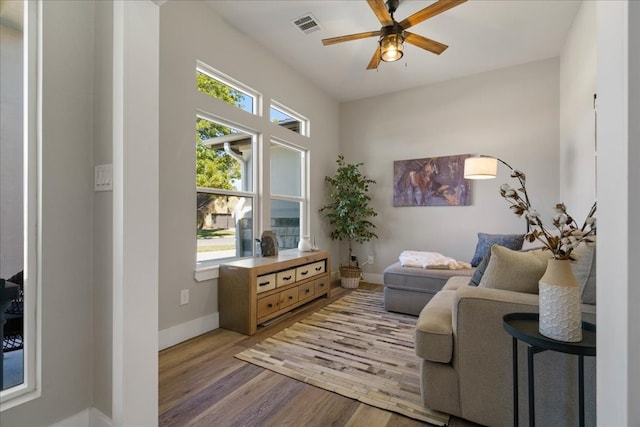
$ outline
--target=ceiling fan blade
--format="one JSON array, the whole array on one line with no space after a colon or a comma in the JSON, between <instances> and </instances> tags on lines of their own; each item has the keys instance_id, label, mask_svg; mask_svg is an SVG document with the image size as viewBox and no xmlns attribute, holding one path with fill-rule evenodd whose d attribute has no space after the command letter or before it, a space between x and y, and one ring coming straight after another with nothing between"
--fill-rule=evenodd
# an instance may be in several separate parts
<instances>
[{"instance_id":1,"label":"ceiling fan blade","mask_svg":"<svg viewBox=\"0 0 640 427\"><path fill-rule=\"evenodd\" d=\"M468 0L440 0L415 13L400 22L400 26L405 29L420 23L447 10L448 10L465 2Z\"/></svg>"},{"instance_id":2,"label":"ceiling fan blade","mask_svg":"<svg viewBox=\"0 0 640 427\"><path fill-rule=\"evenodd\" d=\"M382 25L385 26L392 25L393 20L386 7L384 0L367 0L370 7Z\"/></svg>"},{"instance_id":3,"label":"ceiling fan blade","mask_svg":"<svg viewBox=\"0 0 640 427\"><path fill-rule=\"evenodd\" d=\"M354 40L372 37L379 36L380 34L380 29L375 31L365 32L342 36L324 39L322 41L323 45L329 45Z\"/></svg>"},{"instance_id":4,"label":"ceiling fan blade","mask_svg":"<svg viewBox=\"0 0 640 427\"><path fill-rule=\"evenodd\" d=\"M434 40L412 33L405 31L405 41L411 44L436 54L439 55L448 48L448 46Z\"/></svg>"},{"instance_id":5,"label":"ceiling fan blade","mask_svg":"<svg viewBox=\"0 0 640 427\"><path fill-rule=\"evenodd\" d=\"M380 47L378 46L367 67L367 70L376 69L378 68L380 61Z\"/></svg>"}]
</instances>

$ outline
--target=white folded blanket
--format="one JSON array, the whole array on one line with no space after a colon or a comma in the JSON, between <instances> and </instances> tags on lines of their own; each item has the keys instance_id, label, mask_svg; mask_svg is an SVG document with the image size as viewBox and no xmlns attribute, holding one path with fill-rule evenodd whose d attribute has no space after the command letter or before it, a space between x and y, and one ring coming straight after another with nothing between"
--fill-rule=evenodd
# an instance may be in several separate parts
<instances>
[{"instance_id":1,"label":"white folded blanket","mask_svg":"<svg viewBox=\"0 0 640 427\"><path fill-rule=\"evenodd\" d=\"M452 270L463 269L469 269L472 267L469 263L462 261L458 261L452 258L443 255L439 253L418 251L405 250L400 254L399 259L402 266L436 269L448 269Z\"/></svg>"}]
</instances>

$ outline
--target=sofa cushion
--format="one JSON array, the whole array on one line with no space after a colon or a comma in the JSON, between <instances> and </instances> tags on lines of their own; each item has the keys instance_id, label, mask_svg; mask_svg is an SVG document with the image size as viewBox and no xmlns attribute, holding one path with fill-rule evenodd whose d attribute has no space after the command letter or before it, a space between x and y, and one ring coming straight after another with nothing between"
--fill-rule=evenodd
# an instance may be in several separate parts
<instances>
[{"instance_id":1,"label":"sofa cushion","mask_svg":"<svg viewBox=\"0 0 640 427\"><path fill-rule=\"evenodd\" d=\"M521 249L524 239L524 234L496 234L478 233L478 239L474 255L471 261L472 267L477 267L493 244L497 244L512 249L517 250Z\"/></svg>"},{"instance_id":2,"label":"sofa cushion","mask_svg":"<svg viewBox=\"0 0 640 427\"><path fill-rule=\"evenodd\" d=\"M552 256L549 251L536 250L525 252L516 251L494 244L491 248L491 254L488 265L479 285L480 287L497 289L536 294L538 293L538 281L543 275L546 269L548 259Z\"/></svg>"},{"instance_id":3,"label":"sofa cushion","mask_svg":"<svg viewBox=\"0 0 640 427\"><path fill-rule=\"evenodd\" d=\"M474 269L455 270L427 269L412 267L403 267L400 262L396 262L385 269L383 273L383 283L385 287L421 292L435 293L441 290L449 278L456 276L465 276L469 277L473 274Z\"/></svg>"},{"instance_id":4,"label":"sofa cushion","mask_svg":"<svg viewBox=\"0 0 640 427\"><path fill-rule=\"evenodd\" d=\"M461 287L470 285L469 277L465 276L455 276L453 277L452 277L448 280L443 288L443 290L452 290L454 291Z\"/></svg>"},{"instance_id":5,"label":"sofa cushion","mask_svg":"<svg viewBox=\"0 0 640 427\"><path fill-rule=\"evenodd\" d=\"M421 311L417 322L416 329L415 350L417 355L423 359L435 362L444 363L448 363L452 360L453 348L452 315L453 304L456 296L456 291L452 290L442 290L435 295Z\"/></svg>"}]
</instances>

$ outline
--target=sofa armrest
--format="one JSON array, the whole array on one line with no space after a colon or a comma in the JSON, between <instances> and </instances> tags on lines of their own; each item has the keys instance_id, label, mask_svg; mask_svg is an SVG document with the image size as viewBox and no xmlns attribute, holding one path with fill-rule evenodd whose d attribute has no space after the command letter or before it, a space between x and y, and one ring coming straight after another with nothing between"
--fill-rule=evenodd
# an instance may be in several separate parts
<instances>
[{"instance_id":1,"label":"sofa armrest","mask_svg":"<svg viewBox=\"0 0 640 427\"><path fill-rule=\"evenodd\" d=\"M452 321L454 344L452 364L458 373L462 417L489 425L507 425L510 421L508 414L512 414L512 337L503 329L503 315L514 312L538 312L538 295L468 286L457 288L452 314ZM544 393L536 393L536 399L555 416L563 412L558 408L559 402L566 402L565 394L570 393L576 382L574 376L568 374L576 371L572 364L575 360L569 356L553 352L545 352L536 357L536 363L546 368L536 370L536 387L544 387ZM595 323L595 306L582 304L583 319ZM522 376L526 374L525 356L527 351L519 351L522 361L519 370ZM523 379L520 386L526 385Z\"/></svg>"},{"instance_id":2,"label":"sofa armrest","mask_svg":"<svg viewBox=\"0 0 640 427\"><path fill-rule=\"evenodd\" d=\"M470 286L462 286L456 289L456 298L454 304L452 316L452 326L454 331L459 329L458 322L465 321L465 318L471 316L470 321L476 323L481 319L476 316L488 317L490 319L495 319L499 321L498 327L502 330L502 317L506 314L514 312L537 312L539 309L539 295L511 291ZM583 316L583 320L595 323L596 305L582 304L581 309Z\"/></svg>"}]
</instances>

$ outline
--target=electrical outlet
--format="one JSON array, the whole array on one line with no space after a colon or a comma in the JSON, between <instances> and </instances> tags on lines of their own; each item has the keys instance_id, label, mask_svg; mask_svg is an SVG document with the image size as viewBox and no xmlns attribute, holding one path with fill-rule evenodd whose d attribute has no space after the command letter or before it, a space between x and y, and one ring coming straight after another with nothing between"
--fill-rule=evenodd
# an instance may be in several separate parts
<instances>
[{"instance_id":1,"label":"electrical outlet","mask_svg":"<svg viewBox=\"0 0 640 427\"><path fill-rule=\"evenodd\" d=\"M370 255L368 257L367 263L369 264L373 264L374 262L374 257Z\"/></svg>"},{"instance_id":2,"label":"electrical outlet","mask_svg":"<svg viewBox=\"0 0 640 427\"><path fill-rule=\"evenodd\" d=\"M180 291L180 305L185 305L189 303L189 291L188 289L184 289Z\"/></svg>"}]
</instances>

